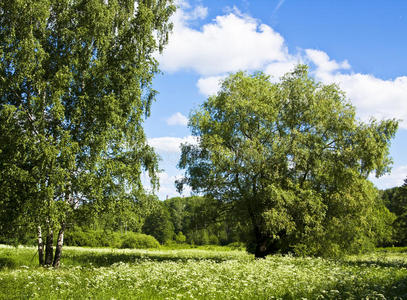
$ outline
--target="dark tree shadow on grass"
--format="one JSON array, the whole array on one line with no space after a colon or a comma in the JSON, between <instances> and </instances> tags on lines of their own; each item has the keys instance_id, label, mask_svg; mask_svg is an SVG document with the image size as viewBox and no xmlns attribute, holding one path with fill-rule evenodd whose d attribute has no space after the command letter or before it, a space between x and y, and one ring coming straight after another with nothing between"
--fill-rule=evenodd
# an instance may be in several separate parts
<instances>
[{"instance_id":1,"label":"dark tree shadow on grass","mask_svg":"<svg viewBox=\"0 0 407 300\"><path fill-rule=\"evenodd\" d=\"M9 257L0 257L0 270L6 268L15 268L17 266L15 260Z\"/></svg>"},{"instance_id":2,"label":"dark tree shadow on grass","mask_svg":"<svg viewBox=\"0 0 407 300\"><path fill-rule=\"evenodd\" d=\"M168 261L177 262L198 261L210 260L219 263L233 259L232 257L210 256L201 257L199 256L175 256L172 254L167 255L150 253L146 254L142 253L114 253L116 252L108 253L77 253L73 252L65 252L62 260L65 265L76 265L87 266L91 265L95 267L106 267L116 263L138 263L144 261L150 261L159 262Z\"/></svg>"}]
</instances>

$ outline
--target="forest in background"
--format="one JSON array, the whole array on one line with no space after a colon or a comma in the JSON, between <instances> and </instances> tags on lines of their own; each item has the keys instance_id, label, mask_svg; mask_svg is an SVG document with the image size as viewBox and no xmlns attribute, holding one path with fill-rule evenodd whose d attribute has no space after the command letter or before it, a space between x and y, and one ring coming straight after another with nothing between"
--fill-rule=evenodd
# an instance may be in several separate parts
<instances>
[{"instance_id":1,"label":"forest in background","mask_svg":"<svg viewBox=\"0 0 407 300\"><path fill-rule=\"evenodd\" d=\"M226 211L219 215L219 203L202 196L178 197L160 200L155 195L149 195L138 201L128 201L124 207L123 202L117 201L117 207L104 210L92 215L91 222L88 217L93 211L91 207L83 206L75 211L75 215L69 223L65 244L71 246L105 247L126 248L154 248L164 245L179 248L202 245L227 245L232 248L243 248L250 238L250 228L248 224L243 224ZM401 246L407 246L407 178L402 186L379 191L380 199L392 214L392 219L390 235L387 239L376 243L376 247ZM17 228L14 236L7 236L3 233L0 237L0 243L13 245L22 242L27 245L36 245L37 241L33 231L24 230L25 226L21 226L22 231Z\"/></svg>"}]
</instances>

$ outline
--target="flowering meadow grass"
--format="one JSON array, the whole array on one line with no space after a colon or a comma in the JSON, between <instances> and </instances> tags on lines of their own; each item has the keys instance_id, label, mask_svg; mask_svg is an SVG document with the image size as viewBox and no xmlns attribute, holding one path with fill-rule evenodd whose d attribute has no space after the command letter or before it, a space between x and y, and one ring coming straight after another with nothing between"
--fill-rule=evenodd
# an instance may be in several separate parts
<instances>
[{"instance_id":1,"label":"flowering meadow grass","mask_svg":"<svg viewBox=\"0 0 407 300\"><path fill-rule=\"evenodd\" d=\"M381 251L367 255L347 257L339 260L330 260L319 258L304 258L275 255L262 260L255 260L253 256L241 251L222 251L191 249L183 250L126 250L65 247L63 252L62 267L56 270L37 267L36 248L24 247L14 248L0 245L0 299L223 299L355 299L407 299L407 253Z\"/></svg>"}]
</instances>

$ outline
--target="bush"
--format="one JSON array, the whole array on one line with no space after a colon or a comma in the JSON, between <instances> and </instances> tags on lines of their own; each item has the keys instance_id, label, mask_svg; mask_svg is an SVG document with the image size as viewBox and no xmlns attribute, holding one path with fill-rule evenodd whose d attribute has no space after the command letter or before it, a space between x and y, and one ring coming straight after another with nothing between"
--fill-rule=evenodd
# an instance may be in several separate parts
<instances>
[{"instance_id":1,"label":"bush","mask_svg":"<svg viewBox=\"0 0 407 300\"><path fill-rule=\"evenodd\" d=\"M129 232L122 234L119 232L108 231L98 230L83 230L80 228L76 228L71 231L67 231L65 237L65 244L69 246L103 247L122 248L155 248L159 247L159 244L155 238L151 236L139 233Z\"/></svg>"},{"instance_id":2,"label":"bush","mask_svg":"<svg viewBox=\"0 0 407 300\"><path fill-rule=\"evenodd\" d=\"M244 250L246 249L246 245L244 243L240 242L232 242L227 245L227 247L233 250Z\"/></svg>"},{"instance_id":3,"label":"bush","mask_svg":"<svg viewBox=\"0 0 407 300\"><path fill-rule=\"evenodd\" d=\"M186 242L186 237L180 230L180 233L179 231L177 235L176 233L175 240L176 242L180 244L182 244Z\"/></svg>"},{"instance_id":4,"label":"bush","mask_svg":"<svg viewBox=\"0 0 407 300\"><path fill-rule=\"evenodd\" d=\"M127 232L123 237L123 239L121 244L121 248L135 248L139 249L154 248L158 248L160 245L158 241L152 236L139 233L129 232Z\"/></svg>"},{"instance_id":5,"label":"bush","mask_svg":"<svg viewBox=\"0 0 407 300\"><path fill-rule=\"evenodd\" d=\"M76 228L66 232L65 237L65 244L71 246L83 246L94 247L111 246L106 244L106 238L103 237L108 234L100 230L86 230L84 231L80 228Z\"/></svg>"},{"instance_id":6,"label":"bush","mask_svg":"<svg viewBox=\"0 0 407 300\"><path fill-rule=\"evenodd\" d=\"M214 234L210 234L209 237L209 244L212 245L219 245L220 243L218 237Z\"/></svg>"}]
</instances>

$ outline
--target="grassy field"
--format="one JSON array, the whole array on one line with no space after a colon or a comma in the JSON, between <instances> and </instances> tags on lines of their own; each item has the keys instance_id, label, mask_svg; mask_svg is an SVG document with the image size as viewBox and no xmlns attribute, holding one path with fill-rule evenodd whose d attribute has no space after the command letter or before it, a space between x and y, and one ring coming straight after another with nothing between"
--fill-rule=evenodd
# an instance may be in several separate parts
<instances>
[{"instance_id":1,"label":"grassy field","mask_svg":"<svg viewBox=\"0 0 407 300\"><path fill-rule=\"evenodd\" d=\"M349 257L339 260L329 260L318 258L302 258L287 256L271 256L264 260L256 260L251 256L242 251L227 251L195 249L179 250L126 250L65 247L63 254L62 267L56 270L37 267L36 248L24 247L14 248L0 245L0 299L196 299L327 299L407 299L407 253L381 250L373 254Z\"/></svg>"}]
</instances>

